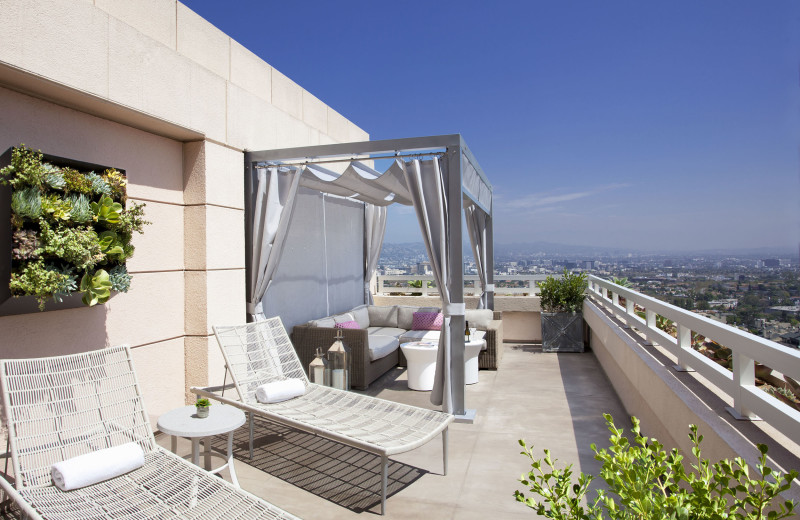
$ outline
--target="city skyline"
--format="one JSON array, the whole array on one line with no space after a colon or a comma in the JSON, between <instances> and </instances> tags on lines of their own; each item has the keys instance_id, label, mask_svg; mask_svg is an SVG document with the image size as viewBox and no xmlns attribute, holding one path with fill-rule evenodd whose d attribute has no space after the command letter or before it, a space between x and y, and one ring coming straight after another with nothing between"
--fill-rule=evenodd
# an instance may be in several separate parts
<instances>
[{"instance_id":1,"label":"city skyline","mask_svg":"<svg viewBox=\"0 0 800 520\"><path fill-rule=\"evenodd\" d=\"M639 3L633 2L462 2L456 9L443 3L408 2L402 9L384 2L306 2L277 5L245 1L225 5L208 0L186 0L187 5L367 131L375 139L461 132L495 188L495 242L500 243L545 241L570 245L624 247L645 250L695 250L775 247L796 249L800 232L798 157L800 98L797 79L800 6L789 0L762 3L731 1ZM421 239L413 209L394 205L389 211L387 242L414 242Z\"/></svg>"}]
</instances>

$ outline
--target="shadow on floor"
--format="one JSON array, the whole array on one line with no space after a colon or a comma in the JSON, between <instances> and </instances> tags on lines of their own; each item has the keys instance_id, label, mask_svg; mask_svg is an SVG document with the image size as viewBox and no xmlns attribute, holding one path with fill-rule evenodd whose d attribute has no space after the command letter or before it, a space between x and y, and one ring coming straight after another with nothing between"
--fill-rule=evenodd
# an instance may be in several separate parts
<instances>
[{"instance_id":1,"label":"shadow on floor","mask_svg":"<svg viewBox=\"0 0 800 520\"><path fill-rule=\"evenodd\" d=\"M234 458L257 469L356 513L360 513L380 505L381 477L380 456L322 438L318 436L256 418L253 461L249 459L248 438L248 426L241 428L234 435ZM427 471L389 459L387 497L407 487L424 475ZM224 453L226 448L227 435L213 437L212 446Z\"/></svg>"}]
</instances>

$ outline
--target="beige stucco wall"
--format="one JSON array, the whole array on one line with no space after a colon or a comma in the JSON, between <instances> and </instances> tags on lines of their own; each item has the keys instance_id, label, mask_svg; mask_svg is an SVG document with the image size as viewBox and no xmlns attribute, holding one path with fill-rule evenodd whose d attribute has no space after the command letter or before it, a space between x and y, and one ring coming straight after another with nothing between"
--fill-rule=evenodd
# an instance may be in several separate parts
<instances>
[{"instance_id":1,"label":"beige stucco wall","mask_svg":"<svg viewBox=\"0 0 800 520\"><path fill-rule=\"evenodd\" d=\"M135 241L136 253L128 266L134 277L131 292L117 295L102 306L0 318L0 358L81 352L123 342L131 345L151 418L188 400L188 386L222 382L222 359L212 336L212 324L243 322L245 312L243 151L366 140L367 133L176 0L4 0L0 26L0 150L23 143L51 154L118 167L127 170L130 198L147 203L146 218L154 223Z\"/></svg>"}]
</instances>

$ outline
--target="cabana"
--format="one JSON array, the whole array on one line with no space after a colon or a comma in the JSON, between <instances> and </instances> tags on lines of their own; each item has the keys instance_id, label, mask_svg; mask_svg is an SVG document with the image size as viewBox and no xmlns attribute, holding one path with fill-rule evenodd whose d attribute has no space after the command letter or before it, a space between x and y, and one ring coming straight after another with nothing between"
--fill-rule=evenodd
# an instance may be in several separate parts
<instances>
[{"instance_id":1,"label":"cabana","mask_svg":"<svg viewBox=\"0 0 800 520\"><path fill-rule=\"evenodd\" d=\"M299 188L310 189L364 203L364 253L363 263L364 303L372 302L368 284L376 269L386 224L386 206L395 203L414 206L441 299L444 318L437 362L436 381L430 401L465 422L474 421L475 410L465 410L464 389L464 319L462 233L461 213L463 209L482 289L479 307L493 309L492 187L460 134L449 135L357 142L250 152L245 153L245 189L247 301L248 321L265 320L265 303L279 265ZM392 162L387 171L379 172L365 162Z\"/></svg>"}]
</instances>

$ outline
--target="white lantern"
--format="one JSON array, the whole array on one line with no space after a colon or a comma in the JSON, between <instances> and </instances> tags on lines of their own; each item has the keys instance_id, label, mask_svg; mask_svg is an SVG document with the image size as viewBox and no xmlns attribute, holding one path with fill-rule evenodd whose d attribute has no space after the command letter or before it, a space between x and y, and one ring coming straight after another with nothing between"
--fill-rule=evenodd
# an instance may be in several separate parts
<instances>
[{"instance_id":1,"label":"white lantern","mask_svg":"<svg viewBox=\"0 0 800 520\"><path fill-rule=\"evenodd\" d=\"M309 365L308 375L311 382L319 385L330 386L330 373L328 365L328 361L322 352L322 348L317 346L316 356Z\"/></svg>"},{"instance_id":2,"label":"white lantern","mask_svg":"<svg viewBox=\"0 0 800 520\"><path fill-rule=\"evenodd\" d=\"M327 352L328 364L330 371L330 386L344 390L350 390L350 379L349 375L350 369L349 365L350 361L350 354L349 350L342 342L343 337L341 329L337 330L336 340Z\"/></svg>"}]
</instances>

